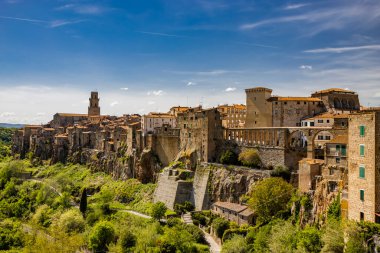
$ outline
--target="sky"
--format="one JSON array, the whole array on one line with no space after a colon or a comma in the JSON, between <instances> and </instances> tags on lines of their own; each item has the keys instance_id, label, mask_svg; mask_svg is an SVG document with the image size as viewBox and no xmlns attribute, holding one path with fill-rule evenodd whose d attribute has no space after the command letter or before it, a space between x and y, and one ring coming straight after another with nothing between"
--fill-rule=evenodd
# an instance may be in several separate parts
<instances>
[{"instance_id":1,"label":"sky","mask_svg":"<svg viewBox=\"0 0 380 253\"><path fill-rule=\"evenodd\" d=\"M117 115L132 113L146 114L152 111L167 112L171 106L194 106L202 104L205 108L227 103L245 103L244 89L257 86L272 88L274 95L289 96L308 96L316 90L333 87L346 88L358 92L362 106L380 106L380 0L291 1L269 0L128 0L123 1L41 0L0 0L0 122L37 124L49 122L55 112L86 113L90 92L94 90L99 92L102 114Z\"/></svg>"}]
</instances>

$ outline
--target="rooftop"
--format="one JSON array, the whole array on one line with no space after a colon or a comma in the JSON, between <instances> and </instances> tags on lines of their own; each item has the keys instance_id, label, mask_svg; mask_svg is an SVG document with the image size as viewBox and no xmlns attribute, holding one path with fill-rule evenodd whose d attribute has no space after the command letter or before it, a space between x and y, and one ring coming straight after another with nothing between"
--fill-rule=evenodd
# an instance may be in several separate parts
<instances>
[{"instance_id":1,"label":"rooftop","mask_svg":"<svg viewBox=\"0 0 380 253\"><path fill-rule=\"evenodd\" d=\"M74 116L81 117L88 117L88 114L84 114L68 113L59 113L55 114L63 117L76 117Z\"/></svg>"},{"instance_id":2,"label":"rooftop","mask_svg":"<svg viewBox=\"0 0 380 253\"><path fill-rule=\"evenodd\" d=\"M248 206L243 205L235 203L227 202L215 202L213 205L227 209L233 211L240 213L241 212L248 208Z\"/></svg>"},{"instance_id":3,"label":"rooftop","mask_svg":"<svg viewBox=\"0 0 380 253\"><path fill-rule=\"evenodd\" d=\"M355 92L353 91L347 90L349 89L335 88L328 88L330 89L326 89L314 92L312 95L322 94L333 93L344 93L355 94Z\"/></svg>"},{"instance_id":4,"label":"rooftop","mask_svg":"<svg viewBox=\"0 0 380 253\"><path fill-rule=\"evenodd\" d=\"M268 101L300 101L315 102L319 102L322 100L318 98L308 97L286 97L274 96L270 98L269 97Z\"/></svg>"},{"instance_id":5,"label":"rooftop","mask_svg":"<svg viewBox=\"0 0 380 253\"><path fill-rule=\"evenodd\" d=\"M348 144L348 136L346 135L337 135L339 136L336 136L331 140L327 143L332 144Z\"/></svg>"}]
</instances>

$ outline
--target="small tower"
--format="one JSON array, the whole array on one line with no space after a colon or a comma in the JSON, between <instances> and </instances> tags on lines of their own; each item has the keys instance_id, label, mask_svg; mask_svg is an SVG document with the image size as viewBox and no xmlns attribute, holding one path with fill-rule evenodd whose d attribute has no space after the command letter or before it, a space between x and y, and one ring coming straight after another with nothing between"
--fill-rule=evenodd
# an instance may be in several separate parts
<instances>
[{"instance_id":1,"label":"small tower","mask_svg":"<svg viewBox=\"0 0 380 253\"><path fill-rule=\"evenodd\" d=\"M254 88L246 89L246 104L247 108L246 111L246 119L245 126L246 128L261 127L272 127L272 103L267 100L271 97L272 90L264 87L256 87Z\"/></svg>"},{"instance_id":2,"label":"small tower","mask_svg":"<svg viewBox=\"0 0 380 253\"><path fill-rule=\"evenodd\" d=\"M90 105L89 103L88 112L88 116L100 116L100 110L99 103L98 92L92 91L91 93L91 97L89 99Z\"/></svg>"}]
</instances>

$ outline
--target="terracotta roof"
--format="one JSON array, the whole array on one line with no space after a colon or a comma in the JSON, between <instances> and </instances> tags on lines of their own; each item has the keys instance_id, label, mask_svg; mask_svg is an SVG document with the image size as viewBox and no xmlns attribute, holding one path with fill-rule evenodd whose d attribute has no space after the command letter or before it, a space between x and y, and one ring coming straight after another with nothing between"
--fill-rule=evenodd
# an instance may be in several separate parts
<instances>
[{"instance_id":1,"label":"terracotta roof","mask_svg":"<svg viewBox=\"0 0 380 253\"><path fill-rule=\"evenodd\" d=\"M173 115L165 113L151 113L147 115L144 115L144 117L151 118L176 118Z\"/></svg>"},{"instance_id":2,"label":"terracotta roof","mask_svg":"<svg viewBox=\"0 0 380 253\"><path fill-rule=\"evenodd\" d=\"M229 210L234 211L239 213L248 208L248 206L241 205L236 203L226 202L215 202L213 205L224 208Z\"/></svg>"},{"instance_id":3,"label":"terracotta roof","mask_svg":"<svg viewBox=\"0 0 380 253\"><path fill-rule=\"evenodd\" d=\"M336 136L331 140L327 143L336 144L348 144L348 136L346 135L337 135L339 136Z\"/></svg>"},{"instance_id":4,"label":"terracotta roof","mask_svg":"<svg viewBox=\"0 0 380 253\"><path fill-rule=\"evenodd\" d=\"M308 97L286 97L274 96L270 98L269 97L268 101L302 101L315 102L319 102L322 100L318 98Z\"/></svg>"},{"instance_id":5,"label":"terracotta roof","mask_svg":"<svg viewBox=\"0 0 380 253\"><path fill-rule=\"evenodd\" d=\"M88 114L83 114L67 113L57 113L57 115L65 117L76 117L74 116L83 117L88 117Z\"/></svg>"},{"instance_id":6,"label":"terracotta roof","mask_svg":"<svg viewBox=\"0 0 380 253\"><path fill-rule=\"evenodd\" d=\"M319 90L321 91L317 91L312 95L317 94L323 94L335 92L342 93L348 93L355 94L355 92L353 91L347 90L349 89L335 88L328 88L330 89Z\"/></svg>"},{"instance_id":7,"label":"terracotta roof","mask_svg":"<svg viewBox=\"0 0 380 253\"><path fill-rule=\"evenodd\" d=\"M43 128L43 130L48 131L55 131L55 129L53 128Z\"/></svg>"}]
</instances>

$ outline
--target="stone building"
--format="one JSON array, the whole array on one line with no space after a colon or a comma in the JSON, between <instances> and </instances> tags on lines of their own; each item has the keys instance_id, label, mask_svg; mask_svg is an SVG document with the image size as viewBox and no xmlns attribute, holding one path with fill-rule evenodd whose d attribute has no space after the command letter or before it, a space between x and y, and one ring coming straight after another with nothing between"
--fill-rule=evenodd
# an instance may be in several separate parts
<instances>
[{"instance_id":1,"label":"stone building","mask_svg":"<svg viewBox=\"0 0 380 253\"><path fill-rule=\"evenodd\" d=\"M235 203L227 202L219 202L219 201L212 204L211 211L215 214L219 215L226 219L230 221L235 222L240 226L245 224L249 224L250 225L255 223L254 217L254 213L248 206Z\"/></svg>"},{"instance_id":2,"label":"stone building","mask_svg":"<svg viewBox=\"0 0 380 253\"><path fill-rule=\"evenodd\" d=\"M331 88L329 89L321 90L313 93L311 96L314 98L318 98L323 101L323 105L325 106L325 110L331 113L347 113L360 110L360 106L358 94L355 92L347 89L335 88Z\"/></svg>"},{"instance_id":3,"label":"stone building","mask_svg":"<svg viewBox=\"0 0 380 253\"><path fill-rule=\"evenodd\" d=\"M222 126L225 128L241 128L245 126L246 112L246 106L242 104L236 104L230 105L224 104L226 105L222 105L218 106L218 110L221 112L222 116Z\"/></svg>"},{"instance_id":4,"label":"stone building","mask_svg":"<svg viewBox=\"0 0 380 253\"><path fill-rule=\"evenodd\" d=\"M223 138L221 114L217 108L203 109L200 107L192 108L183 113L179 113L177 118L178 126L180 129L180 135L181 151L188 152L197 152L197 156L200 161L209 162L217 160L217 147Z\"/></svg>"},{"instance_id":5,"label":"stone building","mask_svg":"<svg viewBox=\"0 0 380 253\"><path fill-rule=\"evenodd\" d=\"M143 135L145 135L149 133L153 133L155 128L161 127L165 124L171 126L169 127L175 128L176 126L176 118L173 114L167 113L158 113L152 112L150 113L142 116L141 120L142 130Z\"/></svg>"},{"instance_id":6,"label":"stone building","mask_svg":"<svg viewBox=\"0 0 380 253\"><path fill-rule=\"evenodd\" d=\"M88 115L89 117L94 116L100 116L100 110L99 103L98 92L91 92L91 95L89 99L90 105L89 103L88 111Z\"/></svg>"},{"instance_id":7,"label":"stone building","mask_svg":"<svg viewBox=\"0 0 380 253\"><path fill-rule=\"evenodd\" d=\"M380 223L380 110L366 110L349 115L349 126L348 141L349 145L348 154L348 218L357 221L362 220Z\"/></svg>"},{"instance_id":8,"label":"stone building","mask_svg":"<svg viewBox=\"0 0 380 253\"><path fill-rule=\"evenodd\" d=\"M246 128L259 127L272 127L272 103L267 100L271 97L272 90L264 87L256 87L254 88L246 89L246 121L245 126Z\"/></svg>"}]
</instances>

